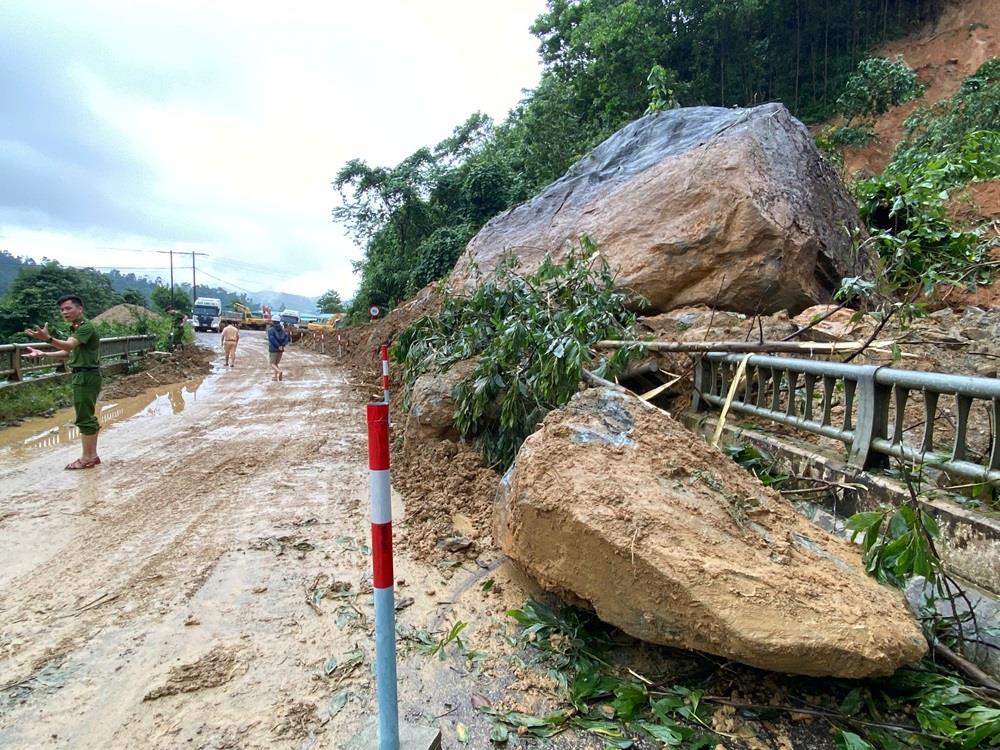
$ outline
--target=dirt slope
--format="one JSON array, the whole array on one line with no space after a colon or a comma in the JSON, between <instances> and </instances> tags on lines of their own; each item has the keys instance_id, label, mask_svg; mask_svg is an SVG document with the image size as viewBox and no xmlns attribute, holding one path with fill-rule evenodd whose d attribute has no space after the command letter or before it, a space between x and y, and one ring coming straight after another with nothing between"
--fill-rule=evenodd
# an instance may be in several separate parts
<instances>
[{"instance_id":1,"label":"dirt slope","mask_svg":"<svg viewBox=\"0 0 1000 750\"><path fill-rule=\"evenodd\" d=\"M1000 3L995 0L959 0L948 3L936 24L917 33L894 41L875 51L876 55L893 58L900 54L927 87L924 97L892 109L875 122L877 141L866 148L845 153L844 174L849 177L855 173L878 174L886 167L895 146L904 136L903 121L919 106L930 104L951 96L958 91L963 79L974 72L989 58L1000 56Z\"/></svg>"}]
</instances>

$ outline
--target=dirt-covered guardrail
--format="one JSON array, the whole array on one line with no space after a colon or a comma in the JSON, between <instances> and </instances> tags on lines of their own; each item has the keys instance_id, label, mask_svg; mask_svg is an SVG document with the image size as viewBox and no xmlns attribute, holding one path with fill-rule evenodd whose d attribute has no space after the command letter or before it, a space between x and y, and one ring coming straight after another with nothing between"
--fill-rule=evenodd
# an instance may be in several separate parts
<instances>
[{"instance_id":1,"label":"dirt-covered guardrail","mask_svg":"<svg viewBox=\"0 0 1000 750\"><path fill-rule=\"evenodd\" d=\"M29 346L46 351L54 350L50 344L0 344L0 381L5 380L13 384L26 381L24 379L36 380L42 377L59 376L68 372L65 359L53 364L52 359L28 359L23 354ZM130 356L145 353L155 348L155 336L126 336L126 337L101 338L99 355L103 366L106 362L127 361Z\"/></svg>"}]
</instances>

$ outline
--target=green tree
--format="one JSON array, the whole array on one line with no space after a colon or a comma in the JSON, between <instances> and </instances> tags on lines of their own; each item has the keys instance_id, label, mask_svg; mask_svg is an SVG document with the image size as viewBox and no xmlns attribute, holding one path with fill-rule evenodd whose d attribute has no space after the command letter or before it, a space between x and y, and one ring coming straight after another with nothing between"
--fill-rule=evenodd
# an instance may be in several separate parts
<instances>
[{"instance_id":1,"label":"green tree","mask_svg":"<svg viewBox=\"0 0 1000 750\"><path fill-rule=\"evenodd\" d=\"M331 289L320 296L316 303L317 310L322 313L326 313L331 314L345 312L345 306L338 292Z\"/></svg>"},{"instance_id":2,"label":"green tree","mask_svg":"<svg viewBox=\"0 0 1000 750\"><path fill-rule=\"evenodd\" d=\"M12 254L5 250L0 252L0 295L4 294L12 281L16 278L21 267L25 265L35 265L35 261L30 258L23 258Z\"/></svg>"},{"instance_id":3,"label":"green tree","mask_svg":"<svg viewBox=\"0 0 1000 750\"><path fill-rule=\"evenodd\" d=\"M120 301L106 276L92 269L80 269L64 267L55 261L48 261L38 265L23 265L0 302L0 337L9 338L21 332L28 326L48 323L52 329L62 325L56 301L65 294L78 294L83 301L87 317L93 317Z\"/></svg>"},{"instance_id":4,"label":"green tree","mask_svg":"<svg viewBox=\"0 0 1000 750\"><path fill-rule=\"evenodd\" d=\"M158 286L153 290L151 295L153 304L156 309L161 312L165 312L169 309L173 308L182 312L186 315L190 315L192 308L190 294L182 288L175 287L172 295L169 287L165 286Z\"/></svg>"},{"instance_id":5,"label":"green tree","mask_svg":"<svg viewBox=\"0 0 1000 750\"><path fill-rule=\"evenodd\" d=\"M356 267L362 279L349 313L352 320L363 320L371 303L387 309L449 271L466 241L490 218L529 198L562 175L588 151L626 123L647 113L678 105L748 106L778 99L807 122L832 115L836 94L872 46L939 12L943 0L550 0L530 30L538 38L543 71L540 81L500 124L476 112L434 147L421 148L393 167L371 166L361 159L349 161L332 182L342 199L332 218L345 225L365 254Z\"/></svg>"},{"instance_id":6,"label":"green tree","mask_svg":"<svg viewBox=\"0 0 1000 750\"><path fill-rule=\"evenodd\" d=\"M138 290L133 288L129 288L124 291L121 296L124 303L135 305L143 307L148 307L148 303L144 295Z\"/></svg>"},{"instance_id":7,"label":"green tree","mask_svg":"<svg viewBox=\"0 0 1000 750\"><path fill-rule=\"evenodd\" d=\"M908 67L900 55L894 60L875 57L865 59L860 62L856 72L848 79L843 92L837 100L839 111L847 118L848 124L855 118L875 117L884 113L892 106L898 105L922 95L923 87L913 70Z\"/></svg>"}]
</instances>

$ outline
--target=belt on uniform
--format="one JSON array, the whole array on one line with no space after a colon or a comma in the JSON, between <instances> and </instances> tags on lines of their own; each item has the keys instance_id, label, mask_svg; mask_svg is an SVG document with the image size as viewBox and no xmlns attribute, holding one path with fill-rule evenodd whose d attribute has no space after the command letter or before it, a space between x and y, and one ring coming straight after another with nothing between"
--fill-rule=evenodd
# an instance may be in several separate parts
<instances>
[{"instance_id":1,"label":"belt on uniform","mask_svg":"<svg viewBox=\"0 0 1000 750\"><path fill-rule=\"evenodd\" d=\"M91 372L100 371L100 367L74 367L70 368L73 373L86 372Z\"/></svg>"}]
</instances>

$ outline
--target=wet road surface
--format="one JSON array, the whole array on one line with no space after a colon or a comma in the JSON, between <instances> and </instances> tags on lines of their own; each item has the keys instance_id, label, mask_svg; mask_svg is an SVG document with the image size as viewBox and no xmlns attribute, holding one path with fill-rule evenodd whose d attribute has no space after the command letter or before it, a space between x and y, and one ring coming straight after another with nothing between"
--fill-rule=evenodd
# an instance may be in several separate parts
<instances>
[{"instance_id":1,"label":"wet road surface","mask_svg":"<svg viewBox=\"0 0 1000 750\"><path fill-rule=\"evenodd\" d=\"M203 379L153 389L142 396L102 403L101 467L69 473L61 468L80 453L70 411L0 432L0 747L22 750L42 748L339 748L376 714L374 698L370 538L365 411L357 393L332 358L292 347L284 358L285 381L270 382L263 333L244 332L236 369L224 370L218 353L213 372ZM522 657L512 652L507 611L538 591L494 552L479 560L419 563L398 544L395 559L401 720L441 727L444 747L457 747L459 730L468 734L469 747L489 747L490 720L476 711L470 696L544 713L548 692L510 693ZM569 733L550 740L552 749L594 750L605 746L601 737ZM434 643L459 622L467 623L459 643L429 657L418 641ZM403 500L393 493L394 537L406 539ZM217 349L217 335L203 334L199 342Z\"/></svg>"},{"instance_id":2,"label":"wet road surface","mask_svg":"<svg viewBox=\"0 0 1000 750\"><path fill-rule=\"evenodd\" d=\"M241 341L237 368L223 370L220 357L207 378L107 404L99 448L104 464L90 471L67 472L61 468L80 452L66 412L0 434L0 746L7 748L223 747L337 747L365 717L371 694L368 662L336 686L323 666L370 647L367 632L371 597L363 595L370 576L366 438L363 408L329 358L293 347L286 355L284 383L269 380L264 334L247 333ZM332 722L324 706L336 687L352 686L351 699ZM397 567L415 585L431 576L400 561ZM334 599L335 584L349 585L352 595ZM200 341L216 347L217 336L202 335Z\"/></svg>"}]
</instances>

